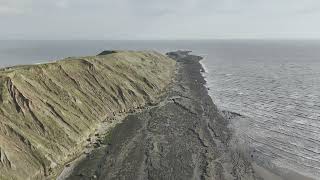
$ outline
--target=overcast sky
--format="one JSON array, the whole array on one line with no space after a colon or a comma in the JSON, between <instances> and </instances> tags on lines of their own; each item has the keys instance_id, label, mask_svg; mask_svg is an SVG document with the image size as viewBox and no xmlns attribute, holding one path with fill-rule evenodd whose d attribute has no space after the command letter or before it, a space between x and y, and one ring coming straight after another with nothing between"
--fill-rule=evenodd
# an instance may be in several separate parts
<instances>
[{"instance_id":1,"label":"overcast sky","mask_svg":"<svg viewBox=\"0 0 320 180\"><path fill-rule=\"evenodd\" d=\"M227 38L290 38L294 39L301 38L315 38L320 39L320 0L0 0L0 39L204 39Z\"/></svg>"}]
</instances>

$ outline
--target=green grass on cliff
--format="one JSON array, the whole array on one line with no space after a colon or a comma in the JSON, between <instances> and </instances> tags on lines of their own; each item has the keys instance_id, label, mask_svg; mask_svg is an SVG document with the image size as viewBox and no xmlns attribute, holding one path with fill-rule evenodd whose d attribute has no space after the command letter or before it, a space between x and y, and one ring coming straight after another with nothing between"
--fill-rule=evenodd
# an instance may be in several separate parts
<instances>
[{"instance_id":1,"label":"green grass on cliff","mask_svg":"<svg viewBox=\"0 0 320 180\"><path fill-rule=\"evenodd\" d=\"M115 113L124 112L155 102L169 84L175 68L175 62L165 56L155 52L118 51L119 52L106 55L77 58L70 58L52 63L36 65L19 66L0 70L0 169L0 174L6 179L41 179L45 176L53 175L56 169L69 160L82 149L83 144L88 136L97 127L98 123Z\"/></svg>"}]
</instances>

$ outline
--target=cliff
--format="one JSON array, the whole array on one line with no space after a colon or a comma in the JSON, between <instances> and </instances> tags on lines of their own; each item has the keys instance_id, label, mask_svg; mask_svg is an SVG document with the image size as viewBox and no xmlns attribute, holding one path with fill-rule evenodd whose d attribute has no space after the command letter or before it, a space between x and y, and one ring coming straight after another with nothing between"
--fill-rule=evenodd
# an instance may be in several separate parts
<instances>
[{"instance_id":1,"label":"cliff","mask_svg":"<svg viewBox=\"0 0 320 180\"><path fill-rule=\"evenodd\" d=\"M117 114L132 111L143 106L157 102L159 97L164 93L173 76L175 68L175 63L172 59L155 52L138 52L119 51L110 53L103 53L98 56L75 58L69 58L51 63L36 65L17 66L0 70L0 179L42 179L55 175L57 169L63 165L81 151L88 137L97 127L101 121L112 121L112 117Z\"/></svg>"}]
</instances>

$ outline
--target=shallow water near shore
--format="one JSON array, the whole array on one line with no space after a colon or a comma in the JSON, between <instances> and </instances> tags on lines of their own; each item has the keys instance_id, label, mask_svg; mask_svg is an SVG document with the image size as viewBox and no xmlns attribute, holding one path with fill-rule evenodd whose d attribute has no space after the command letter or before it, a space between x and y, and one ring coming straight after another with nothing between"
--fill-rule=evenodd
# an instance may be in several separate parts
<instances>
[{"instance_id":1,"label":"shallow water near shore","mask_svg":"<svg viewBox=\"0 0 320 180\"><path fill-rule=\"evenodd\" d=\"M135 50L150 49L162 52L172 51L178 49L186 49L193 50L195 54L201 55L206 58L202 62L206 71L205 75L210 94L215 104L221 109L238 113L244 117L234 123L237 134L243 139L255 161L260 165L268 168L281 175L285 171L280 168L297 172L316 179L320 174L320 49L320 41L314 41L226 41L219 40L215 41L0 41L0 67L22 64L42 63L70 56L79 56L96 54L106 49L131 49Z\"/></svg>"},{"instance_id":2,"label":"shallow water near shore","mask_svg":"<svg viewBox=\"0 0 320 180\"><path fill-rule=\"evenodd\" d=\"M246 144L250 147L252 157L260 165L268 168L286 177L290 176L290 171L294 171L299 173L317 179L320 174L320 138L319 134L320 130L320 93L319 89L320 81L320 57L316 49L320 49L320 46L316 44L294 44L278 43L262 44L249 43L245 45L241 44L222 48L215 54L211 52L203 62L207 70L206 77L211 96L216 104L222 109L238 113L244 116L241 120L236 120L234 127L240 137L246 140Z\"/></svg>"}]
</instances>

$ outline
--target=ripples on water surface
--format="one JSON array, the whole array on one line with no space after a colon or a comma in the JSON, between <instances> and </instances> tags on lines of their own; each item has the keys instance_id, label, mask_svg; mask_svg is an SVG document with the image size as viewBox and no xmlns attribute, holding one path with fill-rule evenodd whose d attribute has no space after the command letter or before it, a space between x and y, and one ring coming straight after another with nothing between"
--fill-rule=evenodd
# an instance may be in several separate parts
<instances>
[{"instance_id":1,"label":"ripples on water surface","mask_svg":"<svg viewBox=\"0 0 320 180\"><path fill-rule=\"evenodd\" d=\"M272 161L275 165L289 169L318 178L320 174L320 58L319 54L320 46L317 44L290 44L284 43L252 44L248 43L241 46L232 45L222 48L213 49L203 62L208 72L206 75L211 95L214 101L221 109L236 112L247 117L236 122L238 133L248 140L251 145L256 149L257 155L262 155Z\"/></svg>"},{"instance_id":2,"label":"ripples on water surface","mask_svg":"<svg viewBox=\"0 0 320 180\"><path fill-rule=\"evenodd\" d=\"M194 50L194 53L203 55L207 58L203 62L207 69L206 77L214 102L222 109L234 111L249 118L242 118L235 123L239 134L249 141L251 145L257 149L258 155L262 155L278 165L287 168L306 174L310 174L316 177L320 177L320 42L316 41L246 41L241 41L0 41L0 66L19 64L37 63L72 56L79 56L96 54L106 49L152 49L164 52L180 49Z\"/></svg>"}]
</instances>

